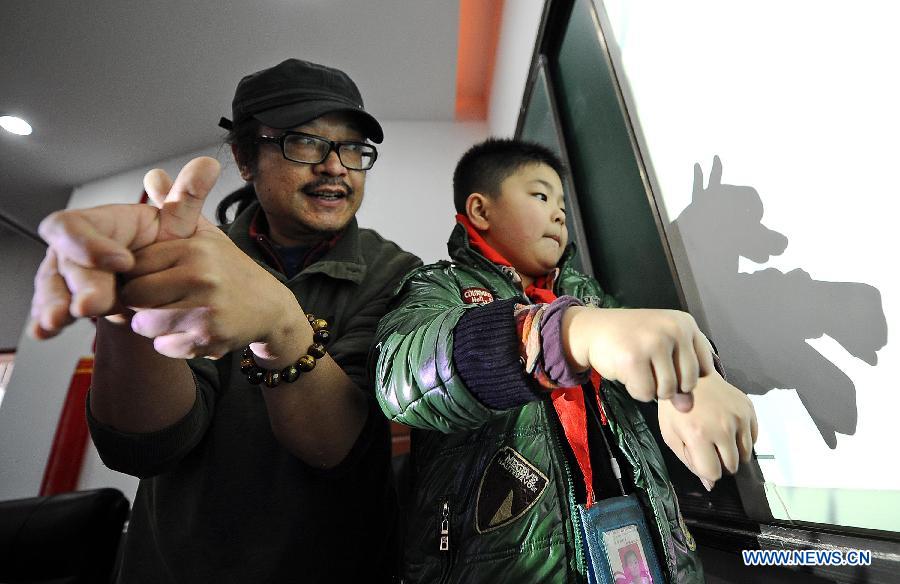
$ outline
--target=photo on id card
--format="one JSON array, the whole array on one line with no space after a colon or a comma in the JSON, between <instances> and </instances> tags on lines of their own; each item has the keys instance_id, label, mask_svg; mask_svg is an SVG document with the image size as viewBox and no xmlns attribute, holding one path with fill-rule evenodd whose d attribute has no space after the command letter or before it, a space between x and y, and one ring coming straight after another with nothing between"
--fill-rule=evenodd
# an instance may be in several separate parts
<instances>
[{"instance_id":1,"label":"photo on id card","mask_svg":"<svg viewBox=\"0 0 900 584\"><path fill-rule=\"evenodd\" d=\"M644 550L642 546L638 529L635 525L628 525L623 527L609 531L603 532L603 541L612 574L614 578L615 584L654 584L648 567Z\"/></svg>"}]
</instances>

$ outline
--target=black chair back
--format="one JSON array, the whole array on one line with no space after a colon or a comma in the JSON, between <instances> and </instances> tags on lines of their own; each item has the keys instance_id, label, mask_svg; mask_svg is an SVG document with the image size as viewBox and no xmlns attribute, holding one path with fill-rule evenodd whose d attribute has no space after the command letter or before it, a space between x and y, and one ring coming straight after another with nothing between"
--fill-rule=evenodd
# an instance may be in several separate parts
<instances>
[{"instance_id":1,"label":"black chair back","mask_svg":"<svg viewBox=\"0 0 900 584\"><path fill-rule=\"evenodd\" d=\"M104 584L110 582L124 525L129 513L129 503L123 494L115 488L91 490L0 502L0 582L7 584Z\"/></svg>"}]
</instances>

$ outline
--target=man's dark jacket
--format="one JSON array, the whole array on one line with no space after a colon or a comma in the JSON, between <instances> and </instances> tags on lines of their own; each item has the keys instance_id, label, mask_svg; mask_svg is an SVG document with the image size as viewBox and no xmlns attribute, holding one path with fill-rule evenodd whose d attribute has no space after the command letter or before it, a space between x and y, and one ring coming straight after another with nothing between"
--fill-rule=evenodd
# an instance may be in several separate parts
<instances>
[{"instance_id":1,"label":"man's dark jacket","mask_svg":"<svg viewBox=\"0 0 900 584\"><path fill-rule=\"evenodd\" d=\"M347 458L337 467L326 471L312 468L290 454L273 436L260 388L251 386L240 373L238 352L216 361L197 359L189 362L196 381L197 397L192 410L172 427L147 435L126 435L89 418L92 436L103 461L111 468L141 478L126 539L120 582L172 583L387 582L395 569L396 499L390 473L390 441L388 424L375 403L366 375L366 359L376 327L402 276L422 262L371 230L360 229L354 219L338 242L321 258L290 279L266 265L259 245L250 238L249 226L259 206L255 202L237 216L226 232L239 248L253 258L295 293L303 309L329 321L332 336L327 350L350 378L370 395L370 411L366 425ZM254 295L249 287L233 293ZM122 383L138 384L140 379L122 379Z\"/></svg>"}]
</instances>

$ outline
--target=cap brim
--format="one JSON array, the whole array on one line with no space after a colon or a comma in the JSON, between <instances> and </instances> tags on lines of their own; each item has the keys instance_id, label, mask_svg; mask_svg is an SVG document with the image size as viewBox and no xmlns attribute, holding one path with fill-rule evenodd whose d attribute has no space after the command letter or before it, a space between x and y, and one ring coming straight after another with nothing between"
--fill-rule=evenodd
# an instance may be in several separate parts
<instances>
[{"instance_id":1,"label":"cap brim","mask_svg":"<svg viewBox=\"0 0 900 584\"><path fill-rule=\"evenodd\" d=\"M251 116L264 124L273 128L282 129L290 128L307 123L323 115L330 113L347 113L361 122L363 131L368 139L380 144L383 140L383 131L377 120L370 114L362 109L338 102L330 101L307 101L290 104L255 113Z\"/></svg>"}]
</instances>

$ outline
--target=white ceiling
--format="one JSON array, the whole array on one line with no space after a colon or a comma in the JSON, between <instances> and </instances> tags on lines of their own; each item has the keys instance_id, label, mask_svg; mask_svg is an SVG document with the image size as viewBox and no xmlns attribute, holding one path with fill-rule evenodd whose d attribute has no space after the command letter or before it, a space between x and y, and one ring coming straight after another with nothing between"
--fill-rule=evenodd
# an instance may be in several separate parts
<instances>
[{"instance_id":1,"label":"white ceiling","mask_svg":"<svg viewBox=\"0 0 900 584\"><path fill-rule=\"evenodd\" d=\"M35 127L32 136L19 137L0 130L0 212L32 231L45 214L64 206L73 186L198 149L220 141L225 132L216 126L220 115L230 116L230 104L236 82L244 75L293 56L343 68L358 83L369 111L381 120L453 120L456 52L459 5L456 0L195 0L182 1L134 0L32 0L4 3L0 17L0 115L21 115Z\"/></svg>"}]
</instances>

